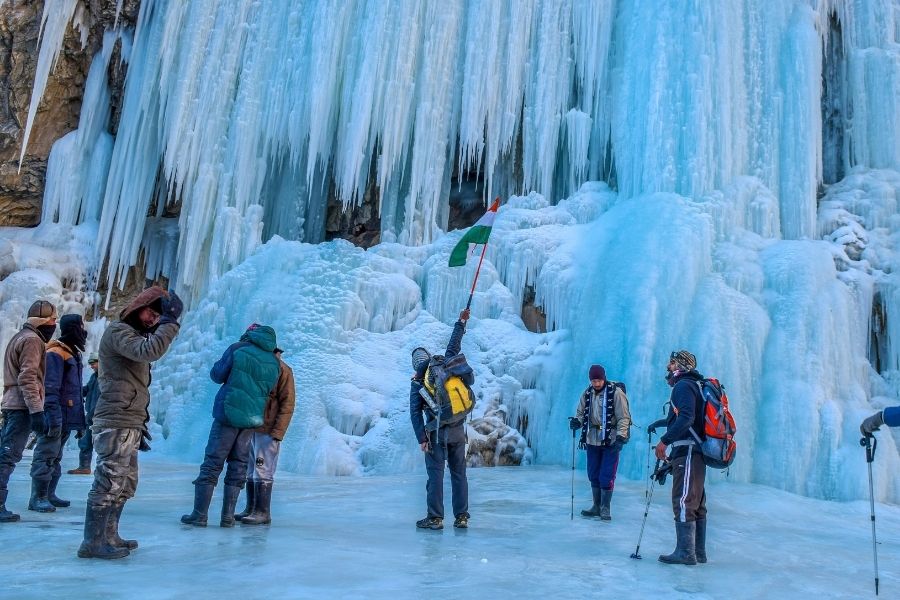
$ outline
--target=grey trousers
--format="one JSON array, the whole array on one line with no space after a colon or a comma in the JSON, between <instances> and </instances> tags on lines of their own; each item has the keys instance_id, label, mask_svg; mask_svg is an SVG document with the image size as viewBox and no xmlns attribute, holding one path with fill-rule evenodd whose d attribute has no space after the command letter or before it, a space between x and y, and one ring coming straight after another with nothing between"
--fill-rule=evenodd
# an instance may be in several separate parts
<instances>
[{"instance_id":1,"label":"grey trousers","mask_svg":"<svg viewBox=\"0 0 900 600\"><path fill-rule=\"evenodd\" d=\"M65 431L55 438L51 438L45 435L38 435L36 444L33 451L30 475L36 481L48 481L58 480L61 475L61 462L65 445L70 436L71 431Z\"/></svg>"},{"instance_id":2,"label":"grey trousers","mask_svg":"<svg viewBox=\"0 0 900 600\"><path fill-rule=\"evenodd\" d=\"M273 482L279 455L281 442L277 441L267 434L254 432L250 442L250 450L247 474L247 481L268 482Z\"/></svg>"},{"instance_id":3,"label":"grey trousers","mask_svg":"<svg viewBox=\"0 0 900 600\"><path fill-rule=\"evenodd\" d=\"M95 429L93 442L97 456L97 460L92 487L88 495L88 504L99 507L122 504L134 496L138 482L138 451L141 439L141 430L130 428L123 429L105 428Z\"/></svg>"}]
</instances>

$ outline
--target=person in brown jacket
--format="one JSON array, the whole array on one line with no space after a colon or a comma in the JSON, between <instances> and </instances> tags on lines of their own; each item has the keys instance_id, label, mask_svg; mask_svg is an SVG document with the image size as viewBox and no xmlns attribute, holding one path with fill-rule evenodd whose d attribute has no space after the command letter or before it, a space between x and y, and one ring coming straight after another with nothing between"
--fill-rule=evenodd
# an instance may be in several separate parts
<instances>
[{"instance_id":1,"label":"person in brown jacket","mask_svg":"<svg viewBox=\"0 0 900 600\"><path fill-rule=\"evenodd\" d=\"M57 311L53 304L44 300L37 300L29 309L26 322L22 328L10 341L5 350L3 373L4 389L1 404L4 421L0 441L0 522L14 522L20 519L19 515L6 509L5 505L8 494L8 483L11 475L22 456L30 429L41 435L47 432L44 417L44 388L46 344L54 334L56 327Z\"/></svg>"},{"instance_id":2,"label":"person in brown jacket","mask_svg":"<svg viewBox=\"0 0 900 600\"><path fill-rule=\"evenodd\" d=\"M251 443L250 461L248 461L247 506L243 512L235 515L235 519L247 525L271 524L271 497L273 482L282 440L289 425L295 408L295 385L292 369L281 360L282 350L277 347L274 352L279 359L280 373L275 387L269 396L264 413L264 425L255 431Z\"/></svg>"},{"instance_id":3,"label":"person in brown jacket","mask_svg":"<svg viewBox=\"0 0 900 600\"><path fill-rule=\"evenodd\" d=\"M100 393L93 417L92 427L94 447L97 457L93 483L87 499L84 539L77 553L79 557L112 559L126 556L139 544L134 540L123 540L118 533L118 525L125 502L134 496L138 481L138 450L149 450L148 440L150 364L164 355L179 331L178 319L183 309L182 303L176 294L154 286L143 291L120 313L120 319L108 326L101 339L99 350L99 380Z\"/></svg>"}]
</instances>

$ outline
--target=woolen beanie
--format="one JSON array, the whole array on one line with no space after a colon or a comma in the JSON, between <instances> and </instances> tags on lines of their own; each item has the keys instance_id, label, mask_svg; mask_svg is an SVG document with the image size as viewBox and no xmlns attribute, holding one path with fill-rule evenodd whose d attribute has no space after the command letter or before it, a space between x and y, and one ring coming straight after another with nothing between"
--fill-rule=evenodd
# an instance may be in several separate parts
<instances>
[{"instance_id":1,"label":"woolen beanie","mask_svg":"<svg viewBox=\"0 0 900 600\"><path fill-rule=\"evenodd\" d=\"M58 315L55 307L51 302L44 300L38 300L33 303L29 309L27 316L27 323L35 327L40 327L57 318Z\"/></svg>"},{"instance_id":2,"label":"woolen beanie","mask_svg":"<svg viewBox=\"0 0 900 600\"><path fill-rule=\"evenodd\" d=\"M697 363L694 355L686 350L678 350L680 351L673 352L670 357L672 359L681 371L690 371L696 368Z\"/></svg>"},{"instance_id":3,"label":"woolen beanie","mask_svg":"<svg viewBox=\"0 0 900 600\"><path fill-rule=\"evenodd\" d=\"M604 367L600 365L592 365L589 370L589 379L592 380L599 379L606 380L606 376Z\"/></svg>"}]
</instances>

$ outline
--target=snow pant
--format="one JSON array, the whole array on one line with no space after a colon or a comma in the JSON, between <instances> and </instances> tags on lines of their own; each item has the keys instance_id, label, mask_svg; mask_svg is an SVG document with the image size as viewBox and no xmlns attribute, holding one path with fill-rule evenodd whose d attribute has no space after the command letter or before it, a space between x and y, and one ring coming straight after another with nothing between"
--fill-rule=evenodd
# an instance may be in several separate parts
<instances>
[{"instance_id":1,"label":"snow pant","mask_svg":"<svg viewBox=\"0 0 900 600\"><path fill-rule=\"evenodd\" d=\"M196 486L206 484L214 486L218 483L218 479L227 460L227 468L224 481L226 486L236 486L243 489L247 474L247 467L250 450L250 441L254 432L250 429L243 429L235 428L214 420L210 430L208 442L199 475L193 482Z\"/></svg>"},{"instance_id":2,"label":"snow pant","mask_svg":"<svg viewBox=\"0 0 900 600\"><path fill-rule=\"evenodd\" d=\"M247 481L260 482L273 482L279 455L281 442L264 433L254 432L251 437L247 476Z\"/></svg>"},{"instance_id":3,"label":"snow pant","mask_svg":"<svg viewBox=\"0 0 900 600\"><path fill-rule=\"evenodd\" d=\"M675 519L679 522L690 522L705 519L707 511L705 504L705 478L706 466L702 454L698 452L689 452L684 456L671 459L673 484L672 489L672 503Z\"/></svg>"},{"instance_id":4,"label":"snow pant","mask_svg":"<svg viewBox=\"0 0 900 600\"><path fill-rule=\"evenodd\" d=\"M65 431L55 438L51 438L45 435L38 435L33 452L30 474L34 481L47 481L58 480L61 475L61 462L65 445L69 438L71 431Z\"/></svg>"},{"instance_id":5,"label":"snow pant","mask_svg":"<svg viewBox=\"0 0 900 600\"><path fill-rule=\"evenodd\" d=\"M428 516L440 518L444 517L443 494L443 486L444 464L446 460L450 473L453 511L455 518L468 513L468 489L466 473L466 432L464 423L441 428L437 437L434 432L428 432L431 448L425 455L426 470L428 477L426 487Z\"/></svg>"},{"instance_id":6,"label":"snow pant","mask_svg":"<svg viewBox=\"0 0 900 600\"><path fill-rule=\"evenodd\" d=\"M82 437L78 440L79 454L79 468L85 468L89 469L91 465L93 450L93 437L90 427L86 428Z\"/></svg>"},{"instance_id":7,"label":"snow pant","mask_svg":"<svg viewBox=\"0 0 900 600\"><path fill-rule=\"evenodd\" d=\"M8 482L11 475L22 456L30 431L31 422L30 415L27 409L9 409L2 411L4 419L3 427L0 431L0 491L8 489Z\"/></svg>"},{"instance_id":8,"label":"snow pant","mask_svg":"<svg viewBox=\"0 0 900 600\"><path fill-rule=\"evenodd\" d=\"M587 474L592 488L598 488L606 490L613 490L616 476L620 452L609 446L599 446L587 444L585 446L587 458Z\"/></svg>"},{"instance_id":9,"label":"snow pant","mask_svg":"<svg viewBox=\"0 0 900 600\"><path fill-rule=\"evenodd\" d=\"M138 482L138 451L142 437L141 429L133 428L94 428L94 446L97 456L97 462L94 474L94 479L87 501L89 506L102 507L122 504L134 496Z\"/></svg>"}]
</instances>

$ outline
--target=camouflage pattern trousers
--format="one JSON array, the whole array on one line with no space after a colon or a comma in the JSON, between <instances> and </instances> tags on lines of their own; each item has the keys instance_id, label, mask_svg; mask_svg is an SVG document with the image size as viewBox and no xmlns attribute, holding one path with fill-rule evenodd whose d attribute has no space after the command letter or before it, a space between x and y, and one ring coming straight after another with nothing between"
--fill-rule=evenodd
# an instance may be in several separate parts
<instances>
[{"instance_id":1,"label":"camouflage pattern trousers","mask_svg":"<svg viewBox=\"0 0 900 600\"><path fill-rule=\"evenodd\" d=\"M138 463L137 456L141 438L141 430L134 428L117 429L113 428L93 428L93 443L97 458L93 484L88 496L88 504L94 506L106 506L122 504L134 496L138 482Z\"/></svg>"}]
</instances>

